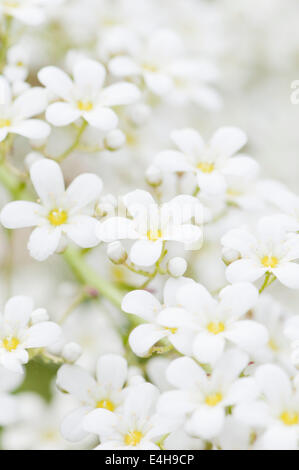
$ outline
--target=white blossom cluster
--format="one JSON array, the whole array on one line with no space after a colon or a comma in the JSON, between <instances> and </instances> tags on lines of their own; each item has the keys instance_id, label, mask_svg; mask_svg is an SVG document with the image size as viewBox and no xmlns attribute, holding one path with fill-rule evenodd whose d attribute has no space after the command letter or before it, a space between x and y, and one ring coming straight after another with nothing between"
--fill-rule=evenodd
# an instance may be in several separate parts
<instances>
[{"instance_id":1,"label":"white blossom cluster","mask_svg":"<svg viewBox=\"0 0 299 470\"><path fill-rule=\"evenodd\" d=\"M242 104L246 88L263 87L259 73L265 76L280 66L270 45L265 41L253 1L163 0L0 0L0 265L0 296L3 307L0 316L0 445L2 449L209 450L299 450L299 317L295 307L299 289L299 195L272 174L266 176L258 148L264 149L264 126L256 124L256 110ZM280 17L277 1L261 10L264 19L276 7L268 33L276 38ZM296 33L282 37L288 60L296 66ZM232 55L234 40L243 38L242 21L250 43ZM238 99L237 112L231 113L232 88ZM272 147L272 160L287 158ZM249 135L242 129L248 119Z\"/></svg>"}]
</instances>

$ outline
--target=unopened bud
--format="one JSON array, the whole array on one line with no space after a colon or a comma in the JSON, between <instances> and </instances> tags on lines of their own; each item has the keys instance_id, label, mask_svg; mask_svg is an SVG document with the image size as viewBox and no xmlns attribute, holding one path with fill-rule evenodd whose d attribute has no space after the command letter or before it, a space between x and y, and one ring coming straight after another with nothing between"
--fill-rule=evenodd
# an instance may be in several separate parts
<instances>
[{"instance_id":1,"label":"unopened bud","mask_svg":"<svg viewBox=\"0 0 299 470\"><path fill-rule=\"evenodd\" d=\"M116 242L110 243L107 248L107 255L111 262L118 265L125 263L127 259L128 255L126 251L121 242L117 241Z\"/></svg>"},{"instance_id":2,"label":"unopened bud","mask_svg":"<svg viewBox=\"0 0 299 470\"><path fill-rule=\"evenodd\" d=\"M161 173L160 169L154 166L151 166L147 169L145 179L146 177L146 181L150 186L154 187L157 187L161 185L163 181L162 173Z\"/></svg>"},{"instance_id":3,"label":"unopened bud","mask_svg":"<svg viewBox=\"0 0 299 470\"><path fill-rule=\"evenodd\" d=\"M45 308L38 308L32 312L31 317L32 324L36 324L42 322L47 321L49 320L49 316Z\"/></svg>"},{"instance_id":4,"label":"unopened bud","mask_svg":"<svg viewBox=\"0 0 299 470\"><path fill-rule=\"evenodd\" d=\"M68 362L73 363L77 361L82 354L82 347L78 344L74 342L70 342L65 345L62 351L62 357Z\"/></svg>"},{"instance_id":5,"label":"unopened bud","mask_svg":"<svg viewBox=\"0 0 299 470\"><path fill-rule=\"evenodd\" d=\"M222 251L222 258L225 264L228 265L236 261L240 258L240 254L237 250L229 248L224 247Z\"/></svg>"},{"instance_id":6,"label":"unopened bud","mask_svg":"<svg viewBox=\"0 0 299 470\"><path fill-rule=\"evenodd\" d=\"M188 266L186 260L183 258L179 257L175 257L168 261L168 273L173 277L178 278L184 275L186 271Z\"/></svg>"},{"instance_id":7,"label":"unopened bud","mask_svg":"<svg viewBox=\"0 0 299 470\"><path fill-rule=\"evenodd\" d=\"M119 129L115 129L115 130L110 131L106 136L104 140L105 144L105 146L107 149L112 151L117 150L124 146L126 141L126 137L124 133L120 130Z\"/></svg>"},{"instance_id":8,"label":"unopened bud","mask_svg":"<svg viewBox=\"0 0 299 470\"><path fill-rule=\"evenodd\" d=\"M151 108L144 104L139 104L133 106L130 110L130 118L133 124L140 126L144 124L148 119L151 113Z\"/></svg>"}]
</instances>

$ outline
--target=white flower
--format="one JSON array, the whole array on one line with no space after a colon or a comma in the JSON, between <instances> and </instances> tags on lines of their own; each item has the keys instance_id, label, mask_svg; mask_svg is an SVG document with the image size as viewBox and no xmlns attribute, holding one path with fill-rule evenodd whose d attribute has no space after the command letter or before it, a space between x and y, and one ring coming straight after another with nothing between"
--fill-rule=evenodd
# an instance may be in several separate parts
<instances>
[{"instance_id":1,"label":"white flower","mask_svg":"<svg viewBox=\"0 0 299 470\"><path fill-rule=\"evenodd\" d=\"M180 279L169 279L166 283L164 289L164 304L162 305L152 293L142 290L132 291L125 296L122 303L122 310L127 313L135 315L139 317L147 323L138 326L132 331L129 337L129 343L134 353L140 357L144 357L148 356L152 347L159 341L165 338L179 351L184 354L192 354L192 345L193 333L190 328L185 327L184 322L183 315L179 316L175 313L166 320L163 315L164 308L172 306L176 306L176 292L179 286L193 284L193 280L186 278Z\"/></svg>"},{"instance_id":2,"label":"white flower","mask_svg":"<svg viewBox=\"0 0 299 470\"><path fill-rule=\"evenodd\" d=\"M258 290L250 283L239 283L232 286L228 286L220 291L218 301L211 296L207 289L200 284L194 282L178 288L176 297L179 308L166 308L160 315L160 323L171 326L175 323L183 328L191 330L195 337L193 344L193 353L200 363L214 364L223 354L227 342L232 342L247 352L252 352L266 344L268 340L268 334L266 328L251 320L242 319L256 304L258 297Z\"/></svg>"},{"instance_id":3,"label":"white flower","mask_svg":"<svg viewBox=\"0 0 299 470\"><path fill-rule=\"evenodd\" d=\"M46 67L39 72L38 76L41 83L51 92L59 97L63 102L54 103L49 106L46 113L46 117L49 122L56 126L66 126L74 122L80 118L84 118L90 125L104 131L109 131L117 127L118 121L117 114L110 108L115 106L131 104L139 99L140 93L138 89L135 85L123 82L116 83L105 88L103 88L106 76L106 72L103 65L93 60L86 59L76 63L74 67L74 81L63 71L55 67Z\"/></svg>"},{"instance_id":4,"label":"white flower","mask_svg":"<svg viewBox=\"0 0 299 470\"><path fill-rule=\"evenodd\" d=\"M142 383L131 388L125 400L122 410L118 413L113 413L104 409L94 411L87 416L84 421L84 427L88 431L99 435L102 444L96 448L100 450L116 449L121 450L159 450L158 445L154 443L165 434L172 430L174 424L169 420L163 420L156 413L156 405L159 395L158 389L150 383Z\"/></svg>"},{"instance_id":5,"label":"white flower","mask_svg":"<svg viewBox=\"0 0 299 470\"><path fill-rule=\"evenodd\" d=\"M3 366L0 366L0 426L6 426L12 424L16 422L19 416L18 401L17 397L10 394L20 386L24 378L22 374L17 373L4 368Z\"/></svg>"},{"instance_id":6,"label":"white flower","mask_svg":"<svg viewBox=\"0 0 299 470\"><path fill-rule=\"evenodd\" d=\"M9 133L17 134L25 137L29 139L43 139L49 136L51 129L48 124L38 119L31 119L32 117L43 113L47 106L47 93L42 88L36 87L25 91L15 99L13 99L10 85L6 78L0 75L0 142L4 141Z\"/></svg>"},{"instance_id":7,"label":"white flower","mask_svg":"<svg viewBox=\"0 0 299 470\"><path fill-rule=\"evenodd\" d=\"M288 233L285 228L279 217L265 217L260 220L257 227L257 237L244 227L244 228L230 230L222 239L222 243L225 248L229 248L236 249L240 254L242 259L237 260L229 265L226 270L226 276L229 282L247 281L252 282L256 281L267 273L273 274L281 283L290 288L299 288L299 265L293 261L299 259L299 236Z\"/></svg>"},{"instance_id":8,"label":"white flower","mask_svg":"<svg viewBox=\"0 0 299 470\"><path fill-rule=\"evenodd\" d=\"M202 231L199 226L189 223L194 216L196 223L200 222L202 215L202 209L201 205L197 199L190 196L181 195L176 197L169 202L159 206L148 192L141 190L136 190L124 196L123 200L128 213L131 218L119 217L112 217L103 222L98 228L97 232L100 240L106 242L111 242L122 239L137 240L130 249L130 258L132 262L138 265L147 267L155 264L159 259L162 253L164 241L175 241L183 243L188 246L202 241Z\"/></svg>"},{"instance_id":9,"label":"white flower","mask_svg":"<svg viewBox=\"0 0 299 470\"><path fill-rule=\"evenodd\" d=\"M182 422L186 420L186 429L191 435L207 439L215 438L222 430L225 422L226 408L241 403L246 403L257 396L257 390L253 378L238 378L247 365L249 360L246 354L236 349L226 351L209 376L193 359L185 357L174 360L170 365L167 371L167 379L177 390L166 392L160 397L158 410L162 415L180 418Z\"/></svg>"},{"instance_id":10,"label":"white flower","mask_svg":"<svg viewBox=\"0 0 299 470\"><path fill-rule=\"evenodd\" d=\"M298 450L299 426L299 393L298 389L293 387L289 377L279 366L267 364L259 367L256 373L255 378L261 392L260 400L256 400L245 407L241 404L235 408L235 416L240 420L255 428L265 430L265 432L258 441L257 446L262 449L267 450Z\"/></svg>"},{"instance_id":11,"label":"white flower","mask_svg":"<svg viewBox=\"0 0 299 470\"><path fill-rule=\"evenodd\" d=\"M30 297L20 296L14 296L5 304L4 313L1 317L0 322L0 363L6 368L19 373L23 373L22 364L26 364L29 360L28 349L35 348L44 348L49 346L58 340L61 333L60 327L52 322L45 321L32 326L31 317L33 310L33 301Z\"/></svg>"},{"instance_id":12,"label":"white flower","mask_svg":"<svg viewBox=\"0 0 299 470\"><path fill-rule=\"evenodd\" d=\"M245 155L238 154L234 156L247 142L247 138L244 132L238 128L230 127L222 127L217 130L213 136L209 144L205 144L200 134L195 129L185 129L173 131L171 135L171 139L178 148L178 151L173 150L169 150L161 152L157 155L153 164L165 172L189 172L194 173L197 177L197 182L200 189L211 194L218 194L226 191L228 184L227 177L238 177L256 175L258 168L258 164L251 158Z\"/></svg>"},{"instance_id":13,"label":"white flower","mask_svg":"<svg viewBox=\"0 0 299 470\"><path fill-rule=\"evenodd\" d=\"M0 19L2 15L13 17L26 25L36 26L42 23L45 19L45 15L43 10L43 6L50 0L0 0Z\"/></svg>"},{"instance_id":14,"label":"white flower","mask_svg":"<svg viewBox=\"0 0 299 470\"><path fill-rule=\"evenodd\" d=\"M7 55L7 63L5 67L3 72L5 76L11 83L18 82L23 82L27 79L29 71L28 65L30 57L29 56L29 51L22 43L15 45L8 50Z\"/></svg>"},{"instance_id":15,"label":"white flower","mask_svg":"<svg viewBox=\"0 0 299 470\"><path fill-rule=\"evenodd\" d=\"M24 201L17 201L9 203L4 207L0 215L1 223L7 228L13 229L36 226L29 239L28 246L31 256L40 261L45 260L59 248L59 244L64 241L63 236L65 236L82 248L88 248L98 245L98 240L95 234L95 229L98 222L92 216L95 204L101 191L102 185L101 179L94 174L82 174L75 179L65 191L62 171L56 162L46 159L41 159L34 163L30 169L32 183L40 199L40 203L36 203Z\"/></svg>"},{"instance_id":16,"label":"white flower","mask_svg":"<svg viewBox=\"0 0 299 470\"><path fill-rule=\"evenodd\" d=\"M109 69L115 76L132 78L137 77L142 78L148 90L159 96L166 96L172 102L179 105L187 103L191 101L205 106L211 108L215 108L219 107L220 100L216 92L206 84L215 80L218 75L217 71L213 65L207 61L203 61L185 56L182 40L174 31L167 29L159 29L151 34L144 42L140 41L136 37L134 41L130 40L129 54L118 55L110 60L109 65Z\"/></svg>"},{"instance_id":17,"label":"white flower","mask_svg":"<svg viewBox=\"0 0 299 470\"><path fill-rule=\"evenodd\" d=\"M115 354L108 354L100 357L97 362L96 371L96 379L81 367L74 365L64 365L59 369L57 377L57 386L62 390L71 394L81 402L81 406L69 414L63 421L61 430L65 439L74 442L79 441L85 438L87 433L83 428L83 421L86 415L96 409L104 409L114 413L122 404L127 390L123 388L128 378L128 373L126 360L120 356Z\"/></svg>"}]
</instances>

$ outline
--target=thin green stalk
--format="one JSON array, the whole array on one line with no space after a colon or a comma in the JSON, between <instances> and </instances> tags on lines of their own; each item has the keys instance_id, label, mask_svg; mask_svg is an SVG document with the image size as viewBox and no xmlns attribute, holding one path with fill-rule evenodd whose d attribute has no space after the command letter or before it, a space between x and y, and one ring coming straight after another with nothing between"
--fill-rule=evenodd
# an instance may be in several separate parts
<instances>
[{"instance_id":1,"label":"thin green stalk","mask_svg":"<svg viewBox=\"0 0 299 470\"><path fill-rule=\"evenodd\" d=\"M66 261L75 274L78 279L86 286L91 287L95 289L102 295L118 308L121 309L121 305L123 297L125 292L117 288L114 284L99 276L97 272L92 269L86 262L79 249L73 247L69 247L65 252L63 256Z\"/></svg>"},{"instance_id":2,"label":"thin green stalk","mask_svg":"<svg viewBox=\"0 0 299 470\"><path fill-rule=\"evenodd\" d=\"M87 126L87 122L84 120L78 131L75 139L72 145L64 151L61 155L54 159L58 162L59 163L60 163L66 159L79 145L81 140L81 138Z\"/></svg>"}]
</instances>

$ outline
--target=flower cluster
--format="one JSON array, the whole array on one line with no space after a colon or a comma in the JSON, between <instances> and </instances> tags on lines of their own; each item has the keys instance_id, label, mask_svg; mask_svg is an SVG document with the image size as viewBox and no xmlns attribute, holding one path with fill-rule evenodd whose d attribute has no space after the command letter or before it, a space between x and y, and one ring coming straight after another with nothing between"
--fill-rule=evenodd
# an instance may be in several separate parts
<instances>
[{"instance_id":1,"label":"flower cluster","mask_svg":"<svg viewBox=\"0 0 299 470\"><path fill-rule=\"evenodd\" d=\"M263 178L263 127L246 134L238 125L256 117L250 103L241 115L244 93L273 62L264 40L264 55L256 36L256 47L268 60L262 65L247 57L257 76L240 77L240 56L236 55L234 69L231 50L232 30L237 31L239 15L244 14L246 29L253 21L254 38L257 25L244 6L236 13L230 2L187 0L0 0L0 261L1 265L0 364L0 409L1 445L6 449L193 450L299 450L299 321L295 306L299 288L299 196L282 182ZM230 112L230 102L238 91L238 111ZM229 80L234 74L234 85L219 83L222 76ZM271 160L280 157L275 148Z\"/></svg>"}]
</instances>

